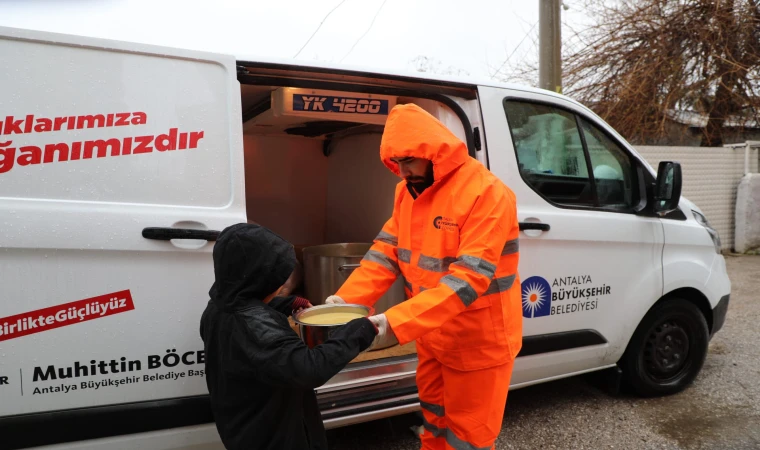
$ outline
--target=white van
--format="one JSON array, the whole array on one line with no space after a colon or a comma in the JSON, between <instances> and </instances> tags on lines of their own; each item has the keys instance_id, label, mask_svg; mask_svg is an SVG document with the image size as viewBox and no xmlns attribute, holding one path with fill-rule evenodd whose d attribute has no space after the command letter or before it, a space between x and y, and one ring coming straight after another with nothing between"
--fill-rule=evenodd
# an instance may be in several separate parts
<instances>
[{"instance_id":1,"label":"white van","mask_svg":"<svg viewBox=\"0 0 760 450\"><path fill-rule=\"evenodd\" d=\"M213 278L212 247L219 229L250 220L270 227L297 246L372 241L391 212L395 178L380 162L378 148L385 118L394 104L415 102L436 116L467 143L471 155L500 177L516 193L521 227L519 268L523 290L524 344L513 371L512 389L593 371L617 368L641 395L669 394L685 388L701 370L710 337L723 326L731 290L718 237L696 205L681 197L680 165L668 161L656 173L624 139L587 108L566 97L546 91L510 85L303 65L0 27L0 192L0 448L9 449L50 445L54 448L221 448L207 398L199 322ZM365 355L317 390L326 427L330 428L418 410L414 348L397 346Z\"/></svg>"}]
</instances>

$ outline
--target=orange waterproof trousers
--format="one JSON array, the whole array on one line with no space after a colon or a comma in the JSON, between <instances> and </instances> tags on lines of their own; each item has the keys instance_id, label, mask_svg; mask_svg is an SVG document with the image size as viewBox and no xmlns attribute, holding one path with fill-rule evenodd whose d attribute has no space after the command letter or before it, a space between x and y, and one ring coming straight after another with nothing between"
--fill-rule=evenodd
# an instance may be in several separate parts
<instances>
[{"instance_id":1,"label":"orange waterproof trousers","mask_svg":"<svg viewBox=\"0 0 760 450\"><path fill-rule=\"evenodd\" d=\"M501 429L514 360L495 367L470 371L459 371L443 365L434 358L431 351L418 343L417 348L418 355L417 382L424 421L425 432L422 436L422 450L481 450L492 449Z\"/></svg>"}]
</instances>

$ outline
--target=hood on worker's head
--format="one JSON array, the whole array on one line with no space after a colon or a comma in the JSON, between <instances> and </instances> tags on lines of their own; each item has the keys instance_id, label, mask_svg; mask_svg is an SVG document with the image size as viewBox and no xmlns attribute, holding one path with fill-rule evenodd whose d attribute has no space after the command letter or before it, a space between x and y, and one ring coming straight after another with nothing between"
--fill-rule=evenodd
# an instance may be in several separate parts
<instances>
[{"instance_id":1,"label":"hood on worker's head","mask_svg":"<svg viewBox=\"0 0 760 450\"><path fill-rule=\"evenodd\" d=\"M277 291L286 281L294 270L296 263L295 251L292 245L274 232L257 224L240 223L226 228L218 236L213 251L215 281L209 293L210 297L220 308L230 311L243 309Z\"/></svg>"},{"instance_id":2,"label":"hood on worker's head","mask_svg":"<svg viewBox=\"0 0 760 450\"><path fill-rule=\"evenodd\" d=\"M466 144L458 138L440 121L416 104L401 104L394 107L388 115L381 141L380 150L380 157L384 164L395 174L399 176L399 170L397 165L390 158L411 157L426 159L432 161L434 181L438 181L454 170L466 161L469 156Z\"/></svg>"}]
</instances>

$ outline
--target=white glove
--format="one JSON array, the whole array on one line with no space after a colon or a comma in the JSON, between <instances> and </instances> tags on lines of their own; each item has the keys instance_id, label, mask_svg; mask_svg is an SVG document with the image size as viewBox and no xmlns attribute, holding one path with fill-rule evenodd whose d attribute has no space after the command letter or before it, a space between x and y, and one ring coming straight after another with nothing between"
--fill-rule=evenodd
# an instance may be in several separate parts
<instances>
[{"instance_id":1,"label":"white glove","mask_svg":"<svg viewBox=\"0 0 760 450\"><path fill-rule=\"evenodd\" d=\"M378 315L370 316L369 319L378 329L378 332L368 350L373 349L380 341L384 339L386 335L390 335L395 337L394 333L389 325L387 318L384 313Z\"/></svg>"},{"instance_id":2,"label":"white glove","mask_svg":"<svg viewBox=\"0 0 760 450\"><path fill-rule=\"evenodd\" d=\"M338 296L332 295L330 297L329 295L325 301L325 304L346 304L345 300Z\"/></svg>"}]
</instances>

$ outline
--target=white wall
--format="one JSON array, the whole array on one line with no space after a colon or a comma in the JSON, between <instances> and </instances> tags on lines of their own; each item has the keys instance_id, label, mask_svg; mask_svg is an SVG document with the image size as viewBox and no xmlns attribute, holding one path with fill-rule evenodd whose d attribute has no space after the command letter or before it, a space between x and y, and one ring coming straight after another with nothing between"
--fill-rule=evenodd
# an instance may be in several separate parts
<instances>
[{"instance_id":1,"label":"white wall","mask_svg":"<svg viewBox=\"0 0 760 450\"><path fill-rule=\"evenodd\" d=\"M328 160L322 153L322 141L295 137L261 137L244 135L246 187L246 202L249 221L253 221L273 230L295 245L316 245L324 243Z\"/></svg>"},{"instance_id":2,"label":"white wall","mask_svg":"<svg viewBox=\"0 0 760 450\"><path fill-rule=\"evenodd\" d=\"M737 252L742 253L748 250L752 250L760 247L760 174L754 174L750 173L745 176L740 183L738 188L736 210L736 237L735 247Z\"/></svg>"},{"instance_id":3,"label":"white wall","mask_svg":"<svg viewBox=\"0 0 760 450\"><path fill-rule=\"evenodd\" d=\"M297 246L306 246L342 242L372 242L392 212L395 186L399 179L382 164L379 155L380 133L349 136L336 140L331 144L332 152L328 158L322 154L322 141L295 137L274 137L244 136L246 184L246 199L248 220L269 227Z\"/></svg>"},{"instance_id":4,"label":"white wall","mask_svg":"<svg viewBox=\"0 0 760 450\"><path fill-rule=\"evenodd\" d=\"M660 161L670 160L680 162L683 176L683 195L698 205L703 211L712 225L719 233L723 250L733 250L735 240L735 211L737 188L744 174L744 148L733 149L729 148L644 146L636 146L636 150L656 169ZM750 172L758 172L758 150L752 150Z\"/></svg>"},{"instance_id":5,"label":"white wall","mask_svg":"<svg viewBox=\"0 0 760 450\"><path fill-rule=\"evenodd\" d=\"M375 133L350 136L332 142L333 153L328 157L328 179L326 217L326 243L342 242L371 242L377 235L385 222L392 214L395 185L401 180L387 169L380 160L379 149L381 134Z\"/></svg>"}]
</instances>

